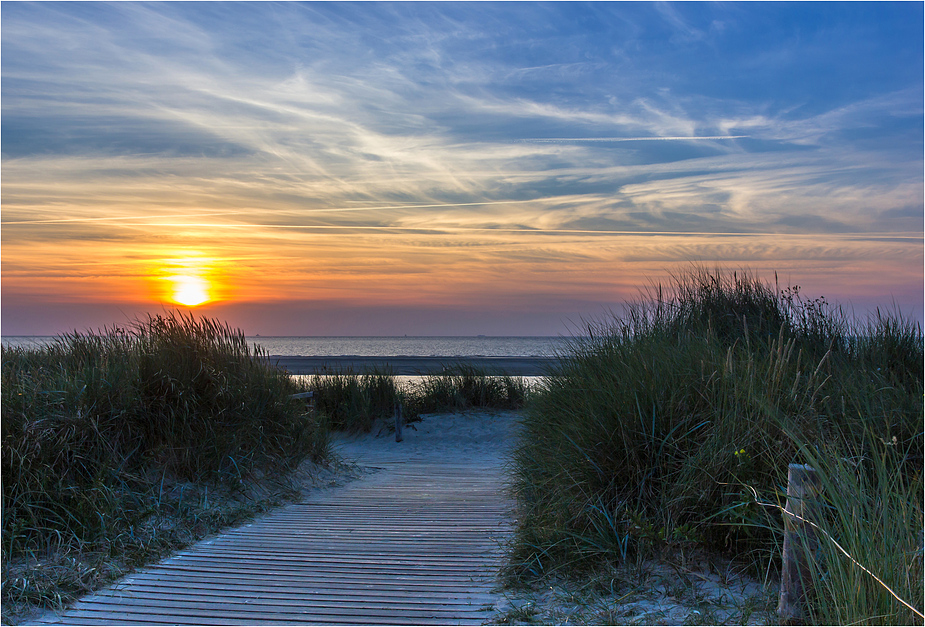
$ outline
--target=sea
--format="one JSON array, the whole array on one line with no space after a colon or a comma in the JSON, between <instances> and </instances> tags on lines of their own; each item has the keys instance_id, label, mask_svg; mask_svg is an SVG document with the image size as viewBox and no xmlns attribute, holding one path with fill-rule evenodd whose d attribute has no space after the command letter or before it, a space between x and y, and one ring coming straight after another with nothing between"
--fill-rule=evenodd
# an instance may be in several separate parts
<instances>
[{"instance_id":1,"label":"sea","mask_svg":"<svg viewBox=\"0 0 925 627\"><path fill-rule=\"evenodd\" d=\"M268 355L322 357L350 356L385 357L396 356L419 357L543 357L561 355L572 339L567 337L475 336L429 336L375 337L359 336L337 337L274 337L254 336L247 338L250 344L260 346ZM5 347L25 347L38 346L54 341L54 336L3 336L0 340Z\"/></svg>"}]
</instances>

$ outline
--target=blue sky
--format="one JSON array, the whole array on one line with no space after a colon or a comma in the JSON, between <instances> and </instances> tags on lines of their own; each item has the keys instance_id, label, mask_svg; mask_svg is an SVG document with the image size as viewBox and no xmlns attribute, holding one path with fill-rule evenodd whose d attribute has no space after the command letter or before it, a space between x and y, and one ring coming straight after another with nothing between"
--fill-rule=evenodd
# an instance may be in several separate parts
<instances>
[{"instance_id":1,"label":"blue sky","mask_svg":"<svg viewBox=\"0 0 925 627\"><path fill-rule=\"evenodd\" d=\"M211 300L201 310L261 334L557 334L571 321L595 316L636 296L636 289L695 263L772 273L862 313L894 302L921 320L923 264L923 3L26 3L2 4L2 318L4 335L53 332L125 321L125 317L170 306L171 277L193 273L211 285Z\"/></svg>"}]
</instances>

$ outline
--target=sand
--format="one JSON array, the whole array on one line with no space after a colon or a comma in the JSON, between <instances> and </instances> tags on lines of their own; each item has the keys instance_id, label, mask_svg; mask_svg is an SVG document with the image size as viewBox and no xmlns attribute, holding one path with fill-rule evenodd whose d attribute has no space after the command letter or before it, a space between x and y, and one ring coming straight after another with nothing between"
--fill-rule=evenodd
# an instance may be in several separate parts
<instances>
[{"instance_id":1,"label":"sand","mask_svg":"<svg viewBox=\"0 0 925 627\"><path fill-rule=\"evenodd\" d=\"M333 444L335 452L343 458L355 460L362 465L363 460L378 456L384 450L394 450L396 446L400 447L403 455L411 459L438 459L450 465L462 463L480 463L488 467L496 468L506 459L515 441L519 412L507 411L476 411L460 413L425 414L421 421L404 426L402 443L396 444L386 425L379 425L369 434L360 436L336 435Z\"/></svg>"}]
</instances>

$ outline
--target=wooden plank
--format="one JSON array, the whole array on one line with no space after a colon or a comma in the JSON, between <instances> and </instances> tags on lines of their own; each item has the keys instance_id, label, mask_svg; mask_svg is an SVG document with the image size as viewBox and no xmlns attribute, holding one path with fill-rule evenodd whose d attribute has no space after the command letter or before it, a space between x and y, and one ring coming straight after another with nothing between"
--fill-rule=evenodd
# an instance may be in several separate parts
<instances>
[{"instance_id":1,"label":"wooden plank","mask_svg":"<svg viewBox=\"0 0 925 627\"><path fill-rule=\"evenodd\" d=\"M456 570L500 566L500 554L493 560L468 556L456 558L449 558L436 552L429 555L410 555L399 553L356 554L352 552L339 555L335 553L311 553L283 555L255 550L249 560L247 554L224 554L218 551L196 555L195 559L205 560L205 559L260 562L281 564L289 566L303 567L308 564L318 567L323 564L339 564L355 566L374 567L382 565L442 567Z\"/></svg>"},{"instance_id":2,"label":"wooden plank","mask_svg":"<svg viewBox=\"0 0 925 627\"><path fill-rule=\"evenodd\" d=\"M490 611L482 610L441 616L424 613L387 612L377 614L350 612L325 614L304 611L282 612L256 611L216 612L211 609L200 610L190 609L174 612L168 612L156 607L139 608L114 606L95 609L75 609L68 613L76 620L73 624L86 624L87 619L99 624L127 624L149 623L172 624L278 624L282 623L317 624L350 624L354 625L373 624L481 624L491 616Z\"/></svg>"},{"instance_id":3,"label":"wooden plank","mask_svg":"<svg viewBox=\"0 0 925 627\"><path fill-rule=\"evenodd\" d=\"M323 586L328 582L336 583L349 582L354 585L380 586L384 589L392 588L403 589L427 589L438 591L451 592L455 590L470 589L483 581L487 588L494 578L495 573L476 574L470 577L461 576L450 578L441 576L437 573L421 573L415 576L388 573L338 572L323 570L300 572L295 570L284 573L265 573L262 577L254 574L234 571L224 572L216 570L211 572L213 576L229 580L236 580L261 583L284 577L295 587L308 585ZM188 568L184 569L158 570L173 577L186 579L190 577L209 576L206 571Z\"/></svg>"},{"instance_id":4,"label":"wooden plank","mask_svg":"<svg viewBox=\"0 0 925 627\"><path fill-rule=\"evenodd\" d=\"M449 606L478 604L485 605L497 600L494 595L487 593L480 594L472 592L466 594L464 601L437 596L431 592L412 592L400 590L384 591L378 595L367 590L356 590L351 587L345 588L334 588L327 586L323 589L306 588L295 591L291 588L274 588L262 586L241 586L233 587L215 586L206 588L186 582L162 581L147 585L135 581L129 590L109 589L97 593L93 596L122 596L143 595L153 598L163 594L180 600L189 594L197 598L244 599L275 599L286 600L339 601L350 602L354 597L365 602L387 605L400 602L412 602L416 604Z\"/></svg>"},{"instance_id":5,"label":"wooden plank","mask_svg":"<svg viewBox=\"0 0 925 627\"><path fill-rule=\"evenodd\" d=\"M229 618L258 620L262 622L299 618L305 622L313 623L318 619L329 617L351 617L355 620L360 617L390 618L397 615L407 618L412 618L424 622L428 619L461 617L474 614L485 615L486 609L477 607L467 608L453 608L443 611L433 608L397 610L380 606L372 607L317 607L309 605L285 607L277 606L270 606L262 608L242 606L230 607L224 603L182 603L160 600L155 604L131 603L131 599L111 602L78 602L74 609L86 613L95 611L98 615L107 612L117 612L123 615L149 616L154 615L169 615L188 618Z\"/></svg>"},{"instance_id":6,"label":"wooden plank","mask_svg":"<svg viewBox=\"0 0 925 627\"><path fill-rule=\"evenodd\" d=\"M432 577L437 576L444 580L464 578L469 579L476 575L491 576L499 569L497 564L454 568L438 565L434 566L425 564L412 565L366 564L340 564L333 562L294 564L288 566L258 565L250 565L245 562L237 563L224 562L218 559L205 561L186 560L181 564L174 564L174 571L179 569L228 573L234 572L256 576L288 576L294 573L307 572L328 572L333 575L342 573L347 574L351 573L394 576L400 578L416 578L425 574Z\"/></svg>"},{"instance_id":7,"label":"wooden plank","mask_svg":"<svg viewBox=\"0 0 925 627\"><path fill-rule=\"evenodd\" d=\"M166 586L138 586L133 588L131 594L143 595L147 598L156 599L162 596L183 600L187 594L203 600L227 600L232 603L238 600L260 599L265 600L293 601L318 603L331 602L351 603L362 602L386 606L406 603L427 606L438 605L444 607L466 606L474 604L489 605L497 600L495 596L487 592L480 594L467 594L464 600L439 598L432 593L411 593L393 590L391 597L384 592L370 595L370 591L355 591L351 589L339 589L307 590L298 592L282 591L277 590L266 592L258 588L218 589L203 589L194 587Z\"/></svg>"},{"instance_id":8,"label":"wooden plank","mask_svg":"<svg viewBox=\"0 0 925 627\"><path fill-rule=\"evenodd\" d=\"M67 624L81 625L253 625L265 622L248 618L226 617L217 618L209 616L191 617L181 617L166 615L118 615L114 616L110 613L74 612ZM387 617L363 617L362 622L355 617L325 617L324 622L312 619L311 624L352 625L420 625L426 623L416 618L398 615ZM483 615L467 617L427 620L426 625L485 625L486 619ZM306 624L305 619L300 617L277 617L271 621L266 621L266 624L287 624L302 625ZM47 624L62 624L60 623L43 623Z\"/></svg>"},{"instance_id":9,"label":"wooden plank","mask_svg":"<svg viewBox=\"0 0 925 627\"><path fill-rule=\"evenodd\" d=\"M254 564L294 565L302 567L306 564L318 564L322 563L400 566L441 566L451 569L460 569L469 564L486 564L486 559L471 555L455 559L438 554L423 556L410 555L402 552L384 553L380 551L374 554L365 552L349 553L343 552L339 554L335 552L320 553L309 549L304 552L284 553L255 548L249 551L239 552L228 550L212 550L187 554L175 559L184 561L195 560L220 560L224 562L244 562ZM359 548L365 548L365 545L344 545Z\"/></svg>"},{"instance_id":10,"label":"wooden plank","mask_svg":"<svg viewBox=\"0 0 925 627\"><path fill-rule=\"evenodd\" d=\"M357 583L348 581L336 582L329 584L322 580L301 586L287 586L273 587L271 582L246 582L242 584L229 583L225 581L203 580L194 581L186 579L183 583L190 590L208 590L211 596L247 594L252 591L266 591L265 594L290 593L299 594L303 591L308 594L317 595L335 595L339 597L350 597L373 598L383 595L389 595L412 598L423 598L446 599L452 595L467 601L479 599L483 601L486 595L493 596L494 585L472 586L414 586L406 587L395 585L383 585L377 582L367 583ZM169 589L179 589L180 585L172 581ZM167 589L163 586L151 586L151 588ZM126 591L123 587L116 591Z\"/></svg>"},{"instance_id":11,"label":"wooden plank","mask_svg":"<svg viewBox=\"0 0 925 627\"><path fill-rule=\"evenodd\" d=\"M454 582L440 579L437 572L424 577L393 576L385 573L380 574L369 572L348 573L328 571L324 569L305 569L301 571L294 570L285 574L290 585L304 585L308 582L321 581L337 582L352 581L359 585L366 583L374 584L378 583L388 587L395 587L403 585L430 588L446 587ZM207 579L212 580L243 581L257 583L271 582L278 579L278 575L257 577L252 574L234 571L210 570L187 567L176 567L156 565L145 570L145 574L157 575L161 577L186 580ZM494 573L472 578L474 580L492 580Z\"/></svg>"},{"instance_id":12,"label":"wooden plank","mask_svg":"<svg viewBox=\"0 0 925 627\"><path fill-rule=\"evenodd\" d=\"M271 578L284 578L293 580L326 577L330 580L347 579L358 582L387 580L409 584L410 585L424 581L445 585L454 585L492 579L498 570L490 568L470 573L446 573L432 569L420 569L414 572L383 569L372 572L362 569L353 568L341 569L326 568L304 569L251 570L238 568L224 569L217 567L191 565L186 567L170 569L177 576L183 576L183 572L210 572L225 575L238 575L255 580L263 580Z\"/></svg>"},{"instance_id":13,"label":"wooden plank","mask_svg":"<svg viewBox=\"0 0 925 627\"><path fill-rule=\"evenodd\" d=\"M280 585L277 589L284 590L294 590L305 589L323 592L340 590L361 592L367 594L372 593L429 594L436 598L446 598L447 595L465 592L467 598L489 593L494 589L494 584L464 586L456 585L403 585L390 580L358 582L349 579L331 582L321 578L305 581L297 585L289 583ZM192 586L201 586L200 589L219 590L240 590L273 588L273 581L247 579L230 581L226 579L184 577L183 581ZM127 589L119 585L119 589Z\"/></svg>"},{"instance_id":14,"label":"wooden plank","mask_svg":"<svg viewBox=\"0 0 925 627\"><path fill-rule=\"evenodd\" d=\"M147 614L156 613L191 616L204 615L216 617L241 618L248 616L266 620L270 615L295 614L303 616L370 616L387 617L399 614L406 617L425 618L450 618L485 612L485 605L448 604L443 606L431 604L396 603L390 604L382 603L376 604L352 602L263 599L243 599L215 601L204 599L197 600L193 599L176 600L163 598L147 599L116 598L110 603L98 601L80 603L74 608L83 611L119 611L124 613Z\"/></svg>"}]
</instances>

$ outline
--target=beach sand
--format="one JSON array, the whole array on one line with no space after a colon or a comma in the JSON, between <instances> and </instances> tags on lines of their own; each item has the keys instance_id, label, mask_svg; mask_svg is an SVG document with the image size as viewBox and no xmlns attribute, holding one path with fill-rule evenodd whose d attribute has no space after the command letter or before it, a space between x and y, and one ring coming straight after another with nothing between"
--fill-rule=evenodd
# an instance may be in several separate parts
<instances>
[{"instance_id":1,"label":"beach sand","mask_svg":"<svg viewBox=\"0 0 925 627\"><path fill-rule=\"evenodd\" d=\"M398 450L401 458L409 460L418 459L437 459L448 465L471 464L482 465L488 468L499 468L506 461L516 439L517 425L520 413L513 411L472 411L459 413L424 414L421 421L405 426L403 430L403 442L397 443L385 424L377 425L370 434L356 436L337 434L332 442L335 452L343 458L355 460L362 465L367 460L380 458L385 453L391 454Z\"/></svg>"}]
</instances>

